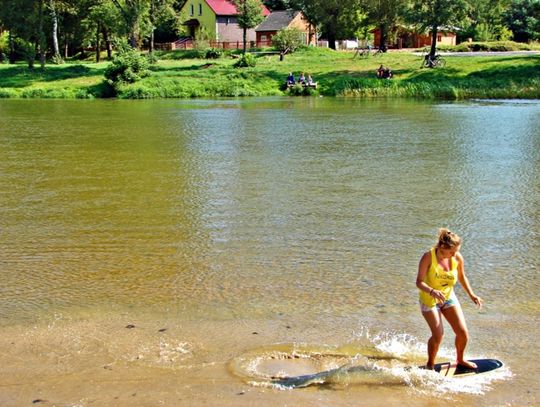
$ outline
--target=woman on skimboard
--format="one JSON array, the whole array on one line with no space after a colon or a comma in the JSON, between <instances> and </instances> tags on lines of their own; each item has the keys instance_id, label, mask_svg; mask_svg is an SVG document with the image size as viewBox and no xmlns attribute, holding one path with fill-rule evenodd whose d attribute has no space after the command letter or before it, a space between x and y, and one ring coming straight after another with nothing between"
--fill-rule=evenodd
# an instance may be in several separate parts
<instances>
[{"instance_id":1,"label":"woman on skimboard","mask_svg":"<svg viewBox=\"0 0 540 407\"><path fill-rule=\"evenodd\" d=\"M419 264L416 285L420 291L420 305L422 313L431 330L431 336L428 342L428 360L425 368L434 369L435 361L443 336L443 328L442 315L448 321L456 336L455 342L457 357L457 364L468 369L476 369L476 364L464 359L464 352L468 341L469 335L464 316L459 302L454 292L454 286L458 280L471 299L480 308L483 302L481 298L475 295L465 274L463 257L459 252L461 238L447 229L441 228L439 232L437 244L429 251L423 254Z\"/></svg>"}]
</instances>

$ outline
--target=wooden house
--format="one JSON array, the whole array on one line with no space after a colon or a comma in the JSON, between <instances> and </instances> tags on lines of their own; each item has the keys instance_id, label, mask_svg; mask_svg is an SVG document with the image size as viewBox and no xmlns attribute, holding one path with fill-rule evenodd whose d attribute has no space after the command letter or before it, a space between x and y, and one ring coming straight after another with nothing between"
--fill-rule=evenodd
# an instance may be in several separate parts
<instances>
[{"instance_id":1,"label":"wooden house","mask_svg":"<svg viewBox=\"0 0 540 407\"><path fill-rule=\"evenodd\" d=\"M303 43L306 45L316 45L317 40L315 27L307 21L306 17L301 11L291 10L286 10L284 11L275 11L269 14L263 22L255 29L256 35L256 40L257 44L266 45L271 45L272 37L280 30L287 28L297 28L303 33Z\"/></svg>"},{"instance_id":2,"label":"wooden house","mask_svg":"<svg viewBox=\"0 0 540 407\"><path fill-rule=\"evenodd\" d=\"M401 26L397 28L396 35L387 40L387 46L391 48L418 48L431 46L432 38L431 32L425 33L418 33L406 27ZM456 39L457 37L455 29L440 28L440 30L437 34L437 45L456 45ZM380 42L380 29L378 28L372 31L374 35L374 46L379 48Z\"/></svg>"},{"instance_id":3,"label":"wooden house","mask_svg":"<svg viewBox=\"0 0 540 407\"><path fill-rule=\"evenodd\" d=\"M188 0L184 5L180 11L180 18L183 23L184 29L184 35L193 39L200 37L215 42L221 42L230 43L243 41L243 31L238 25L237 20L238 12L235 6L231 1L223 0ZM247 31L247 41L255 41L255 30L252 29ZM262 13L266 18L271 12L263 5Z\"/></svg>"}]
</instances>

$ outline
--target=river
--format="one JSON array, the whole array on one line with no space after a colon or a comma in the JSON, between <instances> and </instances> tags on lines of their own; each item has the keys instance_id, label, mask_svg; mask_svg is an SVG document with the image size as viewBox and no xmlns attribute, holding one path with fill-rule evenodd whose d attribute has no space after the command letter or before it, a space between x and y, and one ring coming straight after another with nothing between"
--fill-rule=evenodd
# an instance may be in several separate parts
<instances>
[{"instance_id":1,"label":"river","mask_svg":"<svg viewBox=\"0 0 540 407\"><path fill-rule=\"evenodd\" d=\"M431 406L442 402L459 405L529 405L539 403L538 368L535 358L540 319L539 283L540 101L476 100L456 103L401 100L354 100L327 98L252 98L248 99L133 101L0 100L0 405L170 405L355 406L360 405ZM409 367L424 363L428 328L419 311L415 279L420 256L434 244L438 227L449 227L462 237L466 271L473 288L486 302L478 311L461 288L457 289L471 333L467 356L501 359L506 366L490 374L450 380ZM354 373L344 371L324 383L292 390L276 384L274 378L331 370L343 366L356 366ZM448 325L439 360L454 358L452 331Z\"/></svg>"}]
</instances>

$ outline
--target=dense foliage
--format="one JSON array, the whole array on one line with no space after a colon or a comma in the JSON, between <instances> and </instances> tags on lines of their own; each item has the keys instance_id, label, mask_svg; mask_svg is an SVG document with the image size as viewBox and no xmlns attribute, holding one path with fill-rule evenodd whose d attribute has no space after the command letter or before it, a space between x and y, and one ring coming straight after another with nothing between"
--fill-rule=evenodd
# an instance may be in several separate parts
<instances>
[{"instance_id":1,"label":"dense foliage","mask_svg":"<svg viewBox=\"0 0 540 407\"><path fill-rule=\"evenodd\" d=\"M245 53L247 54L242 54L240 58L237 60L233 66L236 68L255 67L257 63L255 56L252 54Z\"/></svg>"},{"instance_id":2,"label":"dense foliage","mask_svg":"<svg viewBox=\"0 0 540 407\"><path fill-rule=\"evenodd\" d=\"M134 83L149 75L149 62L147 58L143 56L136 50L132 48L124 47L113 60L111 64L107 68L105 72L105 77L112 86L116 87L125 84Z\"/></svg>"},{"instance_id":3,"label":"dense foliage","mask_svg":"<svg viewBox=\"0 0 540 407\"><path fill-rule=\"evenodd\" d=\"M27 61L31 68L37 60L43 67L47 61L60 63L64 60L76 58L85 59L93 56L98 63L104 51L108 59L112 59L115 41L123 39L129 42L133 48L154 50L154 42L166 42L178 39L183 21L179 21L180 11L186 0L0 0L0 49L1 59L12 63L16 61ZM319 34L328 39L330 47L335 47L337 39L366 38L373 28L380 28L383 44L392 38L400 27L406 26L418 31L431 31L432 35L441 26L457 27L459 40L485 41L510 40L525 42L540 40L540 0L264 0L264 4L272 10L291 8L302 10L312 24L316 26ZM239 25L248 29L257 25L262 20L260 0L234 0L240 10Z\"/></svg>"},{"instance_id":4,"label":"dense foliage","mask_svg":"<svg viewBox=\"0 0 540 407\"><path fill-rule=\"evenodd\" d=\"M292 27L294 28L286 28L279 31L272 38L272 43L276 49L283 53L293 52L300 47L303 43L302 33L299 29Z\"/></svg>"}]
</instances>

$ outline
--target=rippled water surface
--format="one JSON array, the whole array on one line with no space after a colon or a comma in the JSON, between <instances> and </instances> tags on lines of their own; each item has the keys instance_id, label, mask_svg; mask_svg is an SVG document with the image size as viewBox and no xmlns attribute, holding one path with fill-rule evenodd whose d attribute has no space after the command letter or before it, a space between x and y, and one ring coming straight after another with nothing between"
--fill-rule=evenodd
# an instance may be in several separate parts
<instances>
[{"instance_id":1,"label":"rippled water surface","mask_svg":"<svg viewBox=\"0 0 540 407\"><path fill-rule=\"evenodd\" d=\"M138 401L192 402L203 396L204 402L235 405L240 400L272 404L354 404L361 383L325 393L309 390L286 392L254 386L241 390L247 381L230 367L230 360L258 348L264 356L278 343L308 343L315 348L353 344L364 351L373 347L373 335L387 334L393 357L413 363L422 362L427 327L418 311L415 278L419 256L433 244L438 226L448 226L462 236L467 273L475 291L486 300L484 310L474 310L462 289L457 289L471 329L470 355L503 359L508 367L503 379L473 385L473 392L448 396L457 402L490 403L490 398L518 405L538 401L540 395L533 379L540 371L527 355L535 352L540 310L539 292L540 102L501 101L439 102L270 99L181 101L0 101L0 341L14 352L0 356L5 371L0 374L0 401L18 403L28 390L26 360L41 365L40 377L79 371L108 383L101 375L112 362L122 365L122 384L110 384L100 402L112 402L116 388L128 391L125 383L145 377L148 398ZM411 380L404 386L381 392L391 404L410 403ZM92 400L82 389L79 396L67 391L38 395L59 403ZM165 385L176 376L180 365L189 390L167 392ZM445 349L451 358L453 339L448 326ZM219 377L215 390L197 389ZM381 389L368 388L367 393L376 402ZM425 389L418 393L428 403L431 396ZM165 384L156 396L156 382ZM62 351L51 357L51 346ZM20 370L22 378L10 380Z\"/></svg>"}]
</instances>

